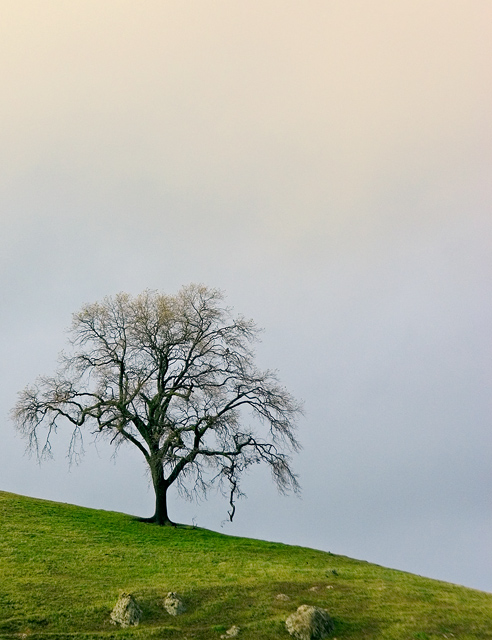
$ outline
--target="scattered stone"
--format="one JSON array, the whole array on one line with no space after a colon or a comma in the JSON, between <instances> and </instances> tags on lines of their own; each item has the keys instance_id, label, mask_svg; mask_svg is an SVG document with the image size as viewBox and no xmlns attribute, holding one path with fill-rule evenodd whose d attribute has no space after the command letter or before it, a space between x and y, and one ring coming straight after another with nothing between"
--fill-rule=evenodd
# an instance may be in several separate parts
<instances>
[{"instance_id":1,"label":"scattered stone","mask_svg":"<svg viewBox=\"0 0 492 640\"><path fill-rule=\"evenodd\" d=\"M118 624L122 627L137 626L139 623L142 615L142 611L131 594L127 592L121 592L117 601L110 615L112 625L113 624Z\"/></svg>"},{"instance_id":2,"label":"scattered stone","mask_svg":"<svg viewBox=\"0 0 492 640\"><path fill-rule=\"evenodd\" d=\"M275 596L276 600L283 601L289 601L290 599L290 597L288 595L281 593Z\"/></svg>"},{"instance_id":3,"label":"scattered stone","mask_svg":"<svg viewBox=\"0 0 492 640\"><path fill-rule=\"evenodd\" d=\"M333 621L326 610L320 608L307 605L301 605L296 612L289 616L286 621L286 625L288 633L299 640L320 640L326 637L332 633L334 629L334 625Z\"/></svg>"},{"instance_id":4,"label":"scattered stone","mask_svg":"<svg viewBox=\"0 0 492 640\"><path fill-rule=\"evenodd\" d=\"M326 589L332 589L334 588L333 585L327 585Z\"/></svg>"},{"instance_id":5,"label":"scattered stone","mask_svg":"<svg viewBox=\"0 0 492 640\"><path fill-rule=\"evenodd\" d=\"M309 591L310 591L314 592L319 591L319 587L318 586L314 586L310 588Z\"/></svg>"},{"instance_id":6,"label":"scattered stone","mask_svg":"<svg viewBox=\"0 0 492 640\"><path fill-rule=\"evenodd\" d=\"M227 630L225 634L221 635L221 639L226 639L238 636L240 629L238 626L234 625L229 629Z\"/></svg>"},{"instance_id":7,"label":"scattered stone","mask_svg":"<svg viewBox=\"0 0 492 640\"><path fill-rule=\"evenodd\" d=\"M183 602L176 592L169 592L164 600L164 607L169 614L173 616L176 616L185 612L186 608Z\"/></svg>"}]
</instances>

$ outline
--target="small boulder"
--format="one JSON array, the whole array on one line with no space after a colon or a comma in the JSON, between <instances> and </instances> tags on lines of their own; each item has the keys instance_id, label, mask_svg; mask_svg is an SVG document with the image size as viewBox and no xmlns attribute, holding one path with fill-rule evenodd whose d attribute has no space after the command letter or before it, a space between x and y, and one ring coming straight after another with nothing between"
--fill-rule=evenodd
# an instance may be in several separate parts
<instances>
[{"instance_id":1,"label":"small boulder","mask_svg":"<svg viewBox=\"0 0 492 640\"><path fill-rule=\"evenodd\" d=\"M234 625L232 627L227 630L225 634L221 635L221 639L226 639L235 637L239 635L240 629L238 626Z\"/></svg>"},{"instance_id":2,"label":"small boulder","mask_svg":"<svg viewBox=\"0 0 492 640\"><path fill-rule=\"evenodd\" d=\"M296 612L289 616L286 621L286 625L288 633L299 640L320 640L330 635L334 629L334 625L333 621L326 610L320 608L307 605L301 605Z\"/></svg>"},{"instance_id":3,"label":"small boulder","mask_svg":"<svg viewBox=\"0 0 492 640\"><path fill-rule=\"evenodd\" d=\"M287 595L282 593L279 593L275 598L280 601L289 601L290 599L291 598Z\"/></svg>"},{"instance_id":4,"label":"small boulder","mask_svg":"<svg viewBox=\"0 0 492 640\"><path fill-rule=\"evenodd\" d=\"M164 607L169 614L173 616L176 616L185 612L186 608L183 602L176 592L169 592L164 600Z\"/></svg>"},{"instance_id":5,"label":"small boulder","mask_svg":"<svg viewBox=\"0 0 492 640\"><path fill-rule=\"evenodd\" d=\"M142 615L142 611L131 594L127 592L121 592L117 601L110 615L112 625L113 624L118 624L122 627L137 626L139 623Z\"/></svg>"}]
</instances>

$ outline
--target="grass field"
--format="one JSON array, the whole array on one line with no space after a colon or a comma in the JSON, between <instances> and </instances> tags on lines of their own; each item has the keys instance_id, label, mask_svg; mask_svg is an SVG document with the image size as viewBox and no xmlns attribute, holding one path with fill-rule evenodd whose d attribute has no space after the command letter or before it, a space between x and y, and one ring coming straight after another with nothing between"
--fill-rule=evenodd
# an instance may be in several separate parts
<instances>
[{"instance_id":1,"label":"grass field","mask_svg":"<svg viewBox=\"0 0 492 640\"><path fill-rule=\"evenodd\" d=\"M325 607L335 620L334 638L355 640L370 639L434 640L438 638L492 640L492 595L312 549L228 536L202 529L189 527L163 528L139 522L127 515L56 503L0 492L0 638L47 639L154 639L174 638L219 639L232 624L241 627L239 638L290 639L283 622L301 603ZM143 619L138 627L120 629L110 624L110 613L121 589L132 592L143 611ZM182 616L171 617L161 605L168 591L177 591L183 598L188 609ZM279 593L288 595L290 600L275 599Z\"/></svg>"}]
</instances>

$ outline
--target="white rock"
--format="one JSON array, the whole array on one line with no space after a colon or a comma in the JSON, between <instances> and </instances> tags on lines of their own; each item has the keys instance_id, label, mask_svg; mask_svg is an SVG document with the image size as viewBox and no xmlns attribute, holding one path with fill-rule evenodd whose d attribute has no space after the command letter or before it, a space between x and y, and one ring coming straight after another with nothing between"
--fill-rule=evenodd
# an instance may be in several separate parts
<instances>
[{"instance_id":1,"label":"white rock","mask_svg":"<svg viewBox=\"0 0 492 640\"><path fill-rule=\"evenodd\" d=\"M334 629L334 623L326 610L320 608L307 605L301 605L296 612L289 616L286 621L286 625L288 633L299 640L320 640L330 635Z\"/></svg>"},{"instance_id":2,"label":"white rock","mask_svg":"<svg viewBox=\"0 0 492 640\"><path fill-rule=\"evenodd\" d=\"M166 597L164 601L164 607L169 614L173 616L176 616L185 612L186 608L183 602L176 592L169 592Z\"/></svg>"},{"instance_id":3,"label":"white rock","mask_svg":"<svg viewBox=\"0 0 492 640\"><path fill-rule=\"evenodd\" d=\"M112 611L110 616L112 624L118 624L122 627L136 626L139 624L142 614L142 612L131 594L126 592L121 592L119 597Z\"/></svg>"}]
</instances>

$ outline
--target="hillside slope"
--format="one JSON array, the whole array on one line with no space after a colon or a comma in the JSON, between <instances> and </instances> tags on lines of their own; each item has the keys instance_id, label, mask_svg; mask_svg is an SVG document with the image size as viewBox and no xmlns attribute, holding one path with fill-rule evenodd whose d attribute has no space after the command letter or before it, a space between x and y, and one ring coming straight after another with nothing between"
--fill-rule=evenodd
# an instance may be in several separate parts
<instances>
[{"instance_id":1,"label":"hillside slope","mask_svg":"<svg viewBox=\"0 0 492 640\"><path fill-rule=\"evenodd\" d=\"M162 528L139 522L127 515L61 504L0 492L0 638L48 639L131 638L190 638L218 640L232 624L241 627L239 638L290 639L283 622L300 604L312 604L328 609L335 621L335 636L338 640L397 639L432 640L445 638L490 640L492 636L492 595L319 551L269 542L231 537L202 529L186 528ZM120 629L110 625L109 616L120 590L132 591L143 610L143 620L138 627ZM175 618L166 613L161 602L169 590L178 592L186 601L187 613ZM275 597L282 592L290 599L279 600Z\"/></svg>"}]
</instances>

